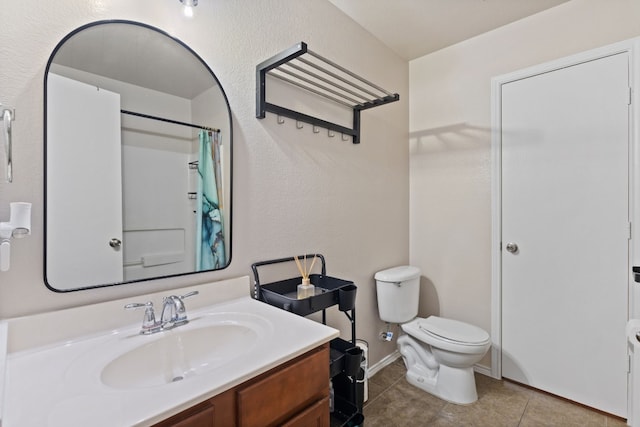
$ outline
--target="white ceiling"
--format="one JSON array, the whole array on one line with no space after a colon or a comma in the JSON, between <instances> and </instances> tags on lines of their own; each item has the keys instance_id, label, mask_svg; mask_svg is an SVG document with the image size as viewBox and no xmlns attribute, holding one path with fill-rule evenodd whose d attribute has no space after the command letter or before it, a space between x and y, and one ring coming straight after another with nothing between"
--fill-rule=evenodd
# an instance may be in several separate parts
<instances>
[{"instance_id":1,"label":"white ceiling","mask_svg":"<svg viewBox=\"0 0 640 427\"><path fill-rule=\"evenodd\" d=\"M565 2L570 0L328 0L388 46L404 59L411 60L465 40Z\"/></svg>"}]
</instances>

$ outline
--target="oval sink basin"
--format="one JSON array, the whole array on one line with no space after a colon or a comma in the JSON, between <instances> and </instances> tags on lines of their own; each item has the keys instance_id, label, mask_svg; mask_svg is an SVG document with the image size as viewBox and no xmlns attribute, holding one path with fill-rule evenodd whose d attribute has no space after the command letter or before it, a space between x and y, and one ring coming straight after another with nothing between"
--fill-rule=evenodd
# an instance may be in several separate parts
<instances>
[{"instance_id":1,"label":"oval sink basin","mask_svg":"<svg viewBox=\"0 0 640 427\"><path fill-rule=\"evenodd\" d=\"M101 381L108 386L120 389L155 387L185 380L220 367L253 350L260 341L261 325L251 322L221 322L197 327L182 326L175 329L158 333L158 338L127 351L108 363L101 372ZM148 338L140 335L140 339Z\"/></svg>"}]
</instances>

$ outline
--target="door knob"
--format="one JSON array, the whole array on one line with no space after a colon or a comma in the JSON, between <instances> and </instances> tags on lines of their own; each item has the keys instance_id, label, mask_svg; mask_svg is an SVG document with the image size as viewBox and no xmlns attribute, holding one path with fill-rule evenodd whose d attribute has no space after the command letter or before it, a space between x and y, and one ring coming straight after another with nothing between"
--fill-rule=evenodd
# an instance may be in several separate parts
<instances>
[{"instance_id":1,"label":"door knob","mask_svg":"<svg viewBox=\"0 0 640 427\"><path fill-rule=\"evenodd\" d=\"M121 239L113 238L109 241L109 246L111 246L113 248L117 248L121 247L122 243Z\"/></svg>"},{"instance_id":2,"label":"door knob","mask_svg":"<svg viewBox=\"0 0 640 427\"><path fill-rule=\"evenodd\" d=\"M516 253L518 250L518 245L515 243L514 243L511 242L506 244L506 250L511 253Z\"/></svg>"}]
</instances>

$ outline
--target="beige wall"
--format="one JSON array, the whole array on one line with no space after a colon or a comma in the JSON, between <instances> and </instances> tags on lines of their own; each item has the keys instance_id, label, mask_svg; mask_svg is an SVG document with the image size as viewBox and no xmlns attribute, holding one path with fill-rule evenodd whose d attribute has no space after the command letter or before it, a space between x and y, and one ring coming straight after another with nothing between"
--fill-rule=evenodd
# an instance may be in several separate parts
<instances>
[{"instance_id":1,"label":"beige wall","mask_svg":"<svg viewBox=\"0 0 640 427\"><path fill-rule=\"evenodd\" d=\"M250 274L251 262L310 251L326 254L329 275L352 279L358 286L358 335L370 342L372 364L395 349L395 343L381 343L376 337L383 327L377 316L373 275L377 270L409 262L423 269L421 315L434 313L471 322L490 331L490 77L563 56L640 35L640 2L633 0L575 0L542 13L406 64L324 0L201 0L193 20L182 19L178 0L69 0L52 2L42 0L4 4L0 16L0 101L16 108L13 185L0 182L0 220L8 219L8 201L33 201L33 235L13 243L12 270L0 274L0 317L5 318L139 295L148 292ZM51 51L61 38L75 28L92 21L114 18L136 20L157 26L189 44L214 70L228 95L233 113L235 142L234 187L233 262L225 271L133 285L62 294L47 291L42 280L43 72ZM379 84L400 93L401 101L363 113L363 143L357 146L311 132L310 125L299 131L291 120L280 126L271 114L264 120L255 119L255 64L301 40L308 42L311 48ZM345 317L332 309L328 322L347 331ZM411 178L409 172L407 138L411 149Z\"/></svg>"},{"instance_id":2,"label":"beige wall","mask_svg":"<svg viewBox=\"0 0 640 427\"><path fill-rule=\"evenodd\" d=\"M350 279L359 286L357 303L359 335L371 343L370 360L375 362L395 349L395 344L378 343L376 338L382 327L377 316L373 275L377 270L409 261L408 116L408 65L325 0L201 0L193 20L183 18L178 0L41 0L25 2L3 2L0 18L0 102L16 107L13 184L0 183L0 219L8 220L9 201L33 202L33 231L31 237L13 242L10 272L0 273L0 318L4 318L123 298L160 290L251 274L250 265L256 261L316 251L326 255L329 275ZM191 46L214 70L230 100L234 123L233 260L225 271L123 286L69 293L53 293L43 285L43 75L48 57L58 41L72 30L91 21L116 18L140 21L163 29ZM363 112L361 145L328 138L325 131L315 135L309 125L298 131L292 119L280 126L270 113L264 121L255 119L255 65L301 40L307 42L310 48L386 88L399 92L402 101ZM329 323L348 331L345 317L334 308L329 312Z\"/></svg>"},{"instance_id":3,"label":"beige wall","mask_svg":"<svg viewBox=\"0 0 640 427\"><path fill-rule=\"evenodd\" d=\"M410 62L410 261L423 271L421 314L438 314L472 323L491 331L491 160L490 155L491 121L491 104L490 81L492 77L558 58L640 35L640 2L636 0L574 0L549 10Z\"/></svg>"}]
</instances>

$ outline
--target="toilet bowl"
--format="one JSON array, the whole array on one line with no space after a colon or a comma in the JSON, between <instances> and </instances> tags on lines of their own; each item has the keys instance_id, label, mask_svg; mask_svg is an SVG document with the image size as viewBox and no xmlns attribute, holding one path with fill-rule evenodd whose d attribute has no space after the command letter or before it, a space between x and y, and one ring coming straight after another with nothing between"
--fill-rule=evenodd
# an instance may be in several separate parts
<instances>
[{"instance_id":1,"label":"toilet bowl","mask_svg":"<svg viewBox=\"0 0 640 427\"><path fill-rule=\"evenodd\" d=\"M433 316L426 318L417 318L400 326L407 335L401 336L398 340L399 350L407 367L407 381L413 385L448 401L459 404L469 404L477 401L477 394L473 366L483 358L490 346L490 338L487 332L477 327L462 322Z\"/></svg>"},{"instance_id":2,"label":"toilet bowl","mask_svg":"<svg viewBox=\"0 0 640 427\"><path fill-rule=\"evenodd\" d=\"M375 274L379 313L381 320L391 323L399 323L405 334L398 338L398 347L407 369L406 377L409 383L440 398L456 404L469 404L477 401L477 394L473 366L483 358L491 344L489 334L481 328L462 322L435 316L424 318L416 317L418 312L419 281L420 271L416 267L402 266L381 271Z\"/></svg>"}]
</instances>

